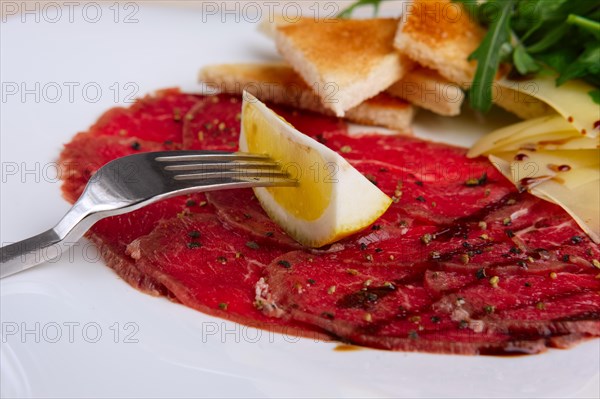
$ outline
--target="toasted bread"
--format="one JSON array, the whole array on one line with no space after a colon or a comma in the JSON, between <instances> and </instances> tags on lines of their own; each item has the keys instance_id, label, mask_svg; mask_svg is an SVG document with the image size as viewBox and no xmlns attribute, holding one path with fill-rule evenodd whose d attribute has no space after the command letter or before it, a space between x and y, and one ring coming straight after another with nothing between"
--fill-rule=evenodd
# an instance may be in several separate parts
<instances>
[{"instance_id":1,"label":"toasted bread","mask_svg":"<svg viewBox=\"0 0 600 399\"><path fill-rule=\"evenodd\" d=\"M258 26L258 31L262 33L271 39L275 39L276 32L278 26L282 26L294 24L301 23L306 21L315 20L315 18L302 17L296 18L289 18L285 16L281 15L273 15L261 20Z\"/></svg>"},{"instance_id":2,"label":"toasted bread","mask_svg":"<svg viewBox=\"0 0 600 399\"><path fill-rule=\"evenodd\" d=\"M410 103L396 97L392 96L385 92L382 92L346 112L346 118L351 121L360 124L380 126L395 130L405 134L412 134L412 123L416 110Z\"/></svg>"},{"instance_id":3,"label":"toasted bread","mask_svg":"<svg viewBox=\"0 0 600 399\"><path fill-rule=\"evenodd\" d=\"M469 56L479 45L485 34L484 30L475 22L470 17L464 7L460 3L449 0L414 0L402 19L394 43L396 48L420 64L434 70L449 81L465 88L470 87L474 76L477 65L476 61L468 61ZM537 117L553 112L545 103L533 97L518 94L507 88L498 88L494 94L493 101L499 106L525 119ZM431 109L442 104L431 104L427 101L423 103L414 98L407 98L412 102L425 108ZM507 72L505 68L500 68L497 77Z\"/></svg>"},{"instance_id":4,"label":"toasted bread","mask_svg":"<svg viewBox=\"0 0 600 399\"><path fill-rule=\"evenodd\" d=\"M261 100L290 106L330 115L335 115L332 111L323 106L319 97L290 66L283 64L227 64L203 67L198 78L213 90L223 92L240 94L245 90L254 95ZM349 120L357 123L387 127L405 133L411 133L411 124L415 110L409 103L400 99L381 94L347 111L345 117Z\"/></svg>"},{"instance_id":5,"label":"toasted bread","mask_svg":"<svg viewBox=\"0 0 600 399\"><path fill-rule=\"evenodd\" d=\"M422 65L437 71L442 76L452 82L460 85L468 86L472 80L476 67L476 61L468 61L468 57L479 45L485 33L483 29L471 19L465 9L460 3L447 0L414 0L402 18L395 39L394 44L397 49Z\"/></svg>"},{"instance_id":6,"label":"toasted bread","mask_svg":"<svg viewBox=\"0 0 600 399\"><path fill-rule=\"evenodd\" d=\"M226 64L206 66L200 70L199 80L207 85L212 89L222 92L236 94L240 94L245 90L261 100L324 113L325 109L321 104L320 99L291 67L282 63L273 63L271 64Z\"/></svg>"},{"instance_id":7,"label":"toasted bread","mask_svg":"<svg viewBox=\"0 0 600 399\"><path fill-rule=\"evenodd\" d=\"M324 106L334 111L337 116L343 116L345 112L386 89L401 78L412 66L412 62L394 49L393 42L398 23L397 19L371 19L367 20L331 20L323 21L305 20L296 24L281 24L276 26L275 39L278 50L304 81L318 93Z\"/></svg>"},{"instance_id":8,"label":"toasted bread","mask_svg":"<svg viewBox=\"0 0 600 399\"><path fill-rule=\"evenodd\" d=\"M464 99L464 93L454 84L445 79L435 71L416 65L413 70L408 71L402 79L392 85L386 90L388 94L401 98L421 107L432 111L441 115L452 116L460 114L460 109ZM282 16L274 16L273 18L265 19L259 24L259 30L270 38L274 39L277 27L291 24L293 21ZM301 19L296 23L308 20L309 19Z\"/></svg>"},{"instance_id":9,"label":"toasted bread","mask_svg":"<svg viewBox=\"0 0 600 399\"><path fill-rule=\"evenodd\" d=\"M417 67L406 74L404 78L391 86L387 89L387 93L405 99L413 104L429 110L438 114L448 116L454 116L460 114L461 106L464 100L465 96L462 90L457 85L450 82L444 78L437 72L427 68L421 67Z\"/></svg>"}]
</instances>

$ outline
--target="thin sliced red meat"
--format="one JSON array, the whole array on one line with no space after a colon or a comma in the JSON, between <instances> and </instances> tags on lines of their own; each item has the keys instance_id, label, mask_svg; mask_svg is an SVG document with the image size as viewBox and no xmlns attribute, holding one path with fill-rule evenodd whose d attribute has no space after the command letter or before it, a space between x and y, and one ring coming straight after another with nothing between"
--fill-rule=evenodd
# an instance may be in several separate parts
<instances>
[{"instance_id":1,"label":"thin sliced red meat","mask_svg":"<svg viewBox=\"0 0 600 399\"><path fill-rule=\"evenodd\" d=\"M118 246L109 244L107 240L93 234L86 235L98 248L100 254L108 266L116 272L118 276L130 285L140 291L153 296L164 296L174 301L177 301L166 287L138 269L133 260L125 255L122 248Z\"/></svg>"},{"instance_id":2,"label":"thin sliced red meat","mask_svg":"<svg viewBox=\"0 0 600 399\"><path fill-rule=\"evenodd\" d=\"M368 266L345 258L345 254L330 254L317 256L303 252L292 252L274 260L268 267L266 280L269 286L270 300L290 313L294 319L314 324L350 342L400 350L448 351L466 353L495 352L536 352L544 350L547 337L575 332L590 335L599 335L598 313L590 313L600 302L600 295L589 290L600 290L600 283L594 276L560 273L555 280L548 276L501 276L497 287L492 286L488 279L479 279L475 276L452 274L428 269L424 276L428 290L421 289L423 276L422 267L435 268L435 264L405 265L389 263ZM541 303L556 310L552 313L541 312L525 324L515 320L524 309L530 313ZM431 292L432 281L440 279L433 295L449 290L455 292L435 302ZM582 318L578 322L557 320L559 315L574 314ZM505 312L505 317L488 317L486 313ZM578 295L561 303L560 297ZM460 336L467 340L458 345ZM510 309L520 309L510 316ZM573 303L573 308L565 307L566 303Z\"/></svg>"},{"instance_id":3,"label":"thin sliced red meat","mask_svg":"<svg viewBox=\"0 0 600 399\"><path fill-rule=\"evenodd\" d=\"M591 336L600 335L600 295L589 292L564 296L556 299L540 301L534 313L528 306L504 311L494 312L491 316L483 318L486 328L514 335L537 334L541 336L564 335L572 333L585 334Z\"/></svg>"},{"instance_id":4,"label":"thin sliced red meat","mask_svg":"<svg viewBox=\"0 0 600 399\"><path fill-rule=\"evenodd\" d=\"M485 184L473 186L468 186L469 179L447 179L443 175L427 176L427 180L417 174L415 170L404 165L401 152L395 164L377 161L350 160L353 166L366 176L388 195L396 199L391 210L400 209L414 218L424 223L450 224L457 218L466 217L485 207L500 200L508 194L514 192L514 188L507 183L505 178L497 173L487 175ZM486 166L479 160L472 160L466 159L463 154L463 168L476 170L468 176L482 176L486 171ZM363 138L357 138L352 142L355 147L362 144ZM459 201L465 205L458 207L452 205L455 201ZM432 150L432 154L438 156L437 151ZM386 214L383 218L394 218Z\"/></svg>"},{"instance_id":5,"label":"thin sliced red meat","mask_svg":"<svg viewBox=\"0 0 600 399\"><path fill-rule=\"evenodd\" d=\"M163 144L172 149L179 149L182 142L182 129L186 113L203 98L196 95L182 93L177 89L166 89L158 91L153 95L149 95L137 100L133 105L127 108L117 107L106 112L90 129L90 133L97 136L106 135L124 137L134 137L140 140L152 141Z\"/></svg>"},{"instance_id":6,"label":"thin sliced red meat","mask_svg":"<svg viewBox=\"0 0 600 399\"><path fill-rule=\"evenodd\" d=\"M238 231L242 231L256 238L263 240L267 240L273 243L292 249L301 247L297 242L292 239L272 220L266 215L256 197L251 189L245 189L241 190L229 191L226 190L207 193L207 198L210 204L216 208L216 212L220 219L230 227Z\"/></svg>"},{"instance_id":7,"label":"thin sliced red meat","mask_svg":"<svg viewBox=\"0 0 600 399\"><path fill-rule=\"evenodd\" d=\"M267 104L271 109L301 132L318 140L327 135L347 134L348 127L344 120L335 117L325 116L309 111L301 111L277 104Z\"/></svg>"},{"instance_id":8,"label":"thin sliced red meat","mask_svg":"<svg viewBox=\"0 0 600 399\"><path fill-rule=\"evenodd\" d=\"M192 150L213 150L236 151L238 147L238 142L240 130L241 110L241 98L238 96L223 94L205 97L191 108L184 118L183 135L183 144L184 148Z\"/></svg>"},{"instance_id":9,"label":"thin sliced red meat","mask_svg":"<svg viewBox=\"0 0 600 399\"><path fill-rule=\"evenodd\" d=\"M274 245L265 245L265 241L252 241L253 238L228 229L213 215L194 214L186 217L171 219L162 223L150 234L131 243L128 248L128 253L136 262L138 268L169 289L179 301L188 306L203 312L257 327L271 327L289 332L298 330L302 325L305 331L314 332L316 337L324 337L320 330L282 319L273 320L262 313L255 305L256 294L254 284L259 278L265 264L286 251Z\"/></svg>"},{"instance_id":10,"label":"thin sliced red meat","mask_svg":"<svg viewBox=\"0 0 600 399\"><path fill-rule=\"evenodd\" d=\"M431 302L431 298L415 279L419 274L419 268L408 265L381 264L369 266L341 260L330 254L319 258L304 252L290 252L276 259L268 266L267 280L269 287L270 299L287 310L294 319L319 326L348 342L387 349L449 353L474 354L488 351L498 353L502 351L532 353L542 351L545 347L544 341L539 339L513 340L506 334L493 332L479 333L458 326L446 316L446 323L439 321L434 322L419 315ZM427 326L427 330L421 330L421 326Z\"/></svg>"},{"instance_id":11,"label":"thin sliced red meat","mask_svg":"<svg viewBox=\"0 0 600 399\"><path fill-rule=\"evenodd\" d=\"M212 96L205 97L191 109L185 117L184 124L184 148L190 149L237 151L240 131L241 115L241 96L226 94L221 94ZM299 130L308 135L315 137L325 134L335 134L346 133L348 127L342 120L309 112L300 112L281 106L272 106L278 113Z\"/></svg>"},{"instance_id":12,"label":"thin sliced red meat","mask_svg":"<svg viewBox=\"0 0 600 399\"><path fill-rule=\"evenodd\" d=\"M111 267L133 286L154 295L163 295L199 310L250 325L323 335L322 331L350 342L387 349L469 354L537 353L549 346L564 347L599 334L598 317L600 282L593 264L599 257L598 249L561 209L527 194L521 194L483 158L466 159L464 149L405 137L347 136L345 124L337 119L277 108L288 121L340 153L396 201L386 213L370 227L331 246L317 250L300 249L264 213L250 190L226 191L165 201L130 214L104 220L95 226L90 235ZM65 196L72 202L95 170L109 160L135 152L182 148L236 150L239 132L241 97L226 95L203 97L167 90L139 101L130 108L108 111L88 134L78 135L65 149L61 161L78 165L65 175Z\"/></svg>"},{"instance_id":13,"label":"thin sliced red meat","mask_svg":"<svg viewBox=\"0 0 600 399\"><path fill-rule=\"evenodd\" d=\"M480 334L467 329L439 334L419 334L414 328L407 337L391 336L384 339L380 337L358 333L352 336L352 342L359 342L363 345L384 349L404 351L416 351L434 353L466 355L512 355L535 354L545 351L547 347L546 339L526 340L511 340L508 335L497 333L488 333Z\"/></svg>"}]
</instances>

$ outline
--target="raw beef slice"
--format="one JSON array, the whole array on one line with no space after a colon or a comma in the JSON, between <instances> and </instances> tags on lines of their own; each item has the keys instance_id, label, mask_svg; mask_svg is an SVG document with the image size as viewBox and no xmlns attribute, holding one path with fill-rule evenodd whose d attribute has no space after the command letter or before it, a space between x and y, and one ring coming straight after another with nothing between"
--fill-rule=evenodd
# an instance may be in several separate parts
<instances>
[{"instance_id":1,"label":"raw beef slice","mask_svg":"<svg viewBox=\"0 0 600 399\"><path fill-rule=\"evenodd\" d=\"M567 347L583 339L600 335L600 281L597 267L600 251L561 208L518 191L484 158L466 159L465 149L399 136L349 136L345 124L337 119L277 107L284 118L343 156L395 201L386 213L369 228L323 249L303 249L266 216L251 190L230 190L170 199L126 215L105 219L94 226L88 236L98 245L108 264L135 288L156 295L163 295L197 310L250 325L323 337L323 332L347 342L386 349L468 354L538 353L549 346ZM66 145L60 160L67 171L63 188L65 197L73 203L99 166L115 158L141 151L188 149L237 150L242 99L231 95L197 96L168 89L146 97L130 107L110 110L86 133L81 133Z\"/></svg>"}]
</instances>

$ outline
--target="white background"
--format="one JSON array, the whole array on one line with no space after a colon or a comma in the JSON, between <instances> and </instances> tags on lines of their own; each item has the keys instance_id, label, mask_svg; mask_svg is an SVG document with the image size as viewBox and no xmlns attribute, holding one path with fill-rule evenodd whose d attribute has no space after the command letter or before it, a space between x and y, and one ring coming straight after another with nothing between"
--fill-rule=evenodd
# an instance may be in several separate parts
<instances>
[{"instance_id":1,"label":"white background","mask_svg":"<svg viewBox=\"0 0 600 399\"><path fill-rule=\"evenodd\" d=\"M94 248L82 241L79 247L56 262L0 281L0 315L3 333L0 354L0 386L2 396L103 397L225 396L230 397L280 396L427 397L555 397L592 398L600 396L600 340L590 341L568 351L553 351L537 356L508 358L447 356L364 350L349 352L334 352L335 344L271 334L212 318L161 298L148 297L129 287L98 259ZM231 16L223 23L218 15L206 19L201 9L163 8L141 5L133 17L138 22L124 23L124 17L135 10L120 3L117 23L109 2L96 24L85 20L80 2L71 22L66 14L55 24L31 15L11 18L0 25L0 75L3 87L0 117L2 180L0 196L0 238L3 243L22 239L51 227L67 210L53 166L62 145L77 132L87 129L105 109L115 106L115 87L121 88L116 100L121 103L134 86L139 96L162 87L179 86L187 90L197 90L196 76L198 68L204 64L243 61L270 61L278 58L271 42L256 31L256 25ZM487 130L513 119L500 111L484 119L468 112L458 119L441 118L422 111L417 120L418 135L467 146ZM97 101L94 92L81 92L85 83L103 89ZM56 85L64 88L60 98L56 98ZM34 91L21 98L23 87ZM74 86L73 97L69 99L68 85ZM6 94L17 85L19 93ZM90 8L87 19L95 18ZM51 21L57 14L48 14Z\"/></svg>"}]
</instances>

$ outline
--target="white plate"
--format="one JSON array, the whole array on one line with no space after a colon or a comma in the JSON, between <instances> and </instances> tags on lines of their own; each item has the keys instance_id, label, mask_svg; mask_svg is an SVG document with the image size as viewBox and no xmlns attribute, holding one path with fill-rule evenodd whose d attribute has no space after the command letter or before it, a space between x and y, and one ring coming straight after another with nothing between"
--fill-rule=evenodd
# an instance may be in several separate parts
<instances>
[{"instance_id":1,"label":"white plate","mask_svg":"<svg viewBox=\"0 0 600 399\"><path fill-rule=\"evenodd\" d=\"M590 341L568 351L553 351L537 356L509 358L448 356L364 350L349 352L334 352L335 343L325 343L268 333L216 319L162 299L144 295L129 287L98 259L94 247L85 242L58 261L0 281L2 334L0 379L2 396L91 397L225 396L230 397L280 396L427 397L597 397L599 392L600 340ZM277 59L272 43L255 31L256 25L228 17L226 24L215 16L202 23L202 10L166 9L121 4L117 23L114 8L104 7L97 23L93 5L84 10L85 3L77 3L70 15L68 3L57 3L62 12L61 18L39 4L39 23L33 14L12 18L0 25L2 97L1 110L1 242L13 242L49 228L67 210L53 164L63 143L95 121L102 111L123 102L134 90L138 96L160 87L179 86L190 91L198 88L195 80L198 67L210 63ZM484 132L510 118L501 112L485 121L468 114L458 120L420 114L418 134L440 140L467 145ZM124 23L123 18L135 10L134 23ZM95 87L103 91L96 97Z\"/></svg>"}]
</instances>

